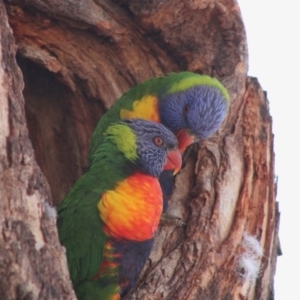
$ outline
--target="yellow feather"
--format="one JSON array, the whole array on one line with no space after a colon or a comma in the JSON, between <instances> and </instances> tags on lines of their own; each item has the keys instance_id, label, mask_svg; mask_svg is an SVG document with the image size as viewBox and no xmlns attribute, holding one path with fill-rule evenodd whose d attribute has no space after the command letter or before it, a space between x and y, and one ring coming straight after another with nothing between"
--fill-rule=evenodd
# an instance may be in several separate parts
<instances>
[{"instance_id":1,"label":"yellow feather","mask_svg":"<svg viewBox=\"0 0 300 300\"><path fill-rule=\"evenodd\" d=\"M122 109L121 108L120 114L120 118L123 119L141 118L147 120L151 120L155 122L160 122L160 120L158 110L158 98L152 95L147 95L142 98L142 99L134 101L132 106L132 110Z\"/></svg>"}]
</instances>

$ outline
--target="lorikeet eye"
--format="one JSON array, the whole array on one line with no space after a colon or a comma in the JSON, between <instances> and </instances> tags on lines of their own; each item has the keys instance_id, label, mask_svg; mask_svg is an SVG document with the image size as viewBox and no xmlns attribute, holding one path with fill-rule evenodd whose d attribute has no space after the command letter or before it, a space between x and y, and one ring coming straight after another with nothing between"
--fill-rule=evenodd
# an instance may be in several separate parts
<instances>
[{"instance_id":1,"label":"lorikeet eye","mask_svg":"<svg viewBox=\"0 0 300 300\"><path fill-rule=\"evenodd\" d=\"M183 110L183 114L186 115L187 115L190 110L190 106L188 104L184 106Z\"/></svg>"},{"instance_id":2,"label":"lorikeet eye","mask_svg":"<svg viewBox=\"0 0 300 300\"><path fill-rule=\"evenodd\" d=\"M154 141L155 145L160 146L164 145L163 144L163 139L161 137L157 136L158 137L155 137L153 141Z\"/></svg>"}]
</instances>

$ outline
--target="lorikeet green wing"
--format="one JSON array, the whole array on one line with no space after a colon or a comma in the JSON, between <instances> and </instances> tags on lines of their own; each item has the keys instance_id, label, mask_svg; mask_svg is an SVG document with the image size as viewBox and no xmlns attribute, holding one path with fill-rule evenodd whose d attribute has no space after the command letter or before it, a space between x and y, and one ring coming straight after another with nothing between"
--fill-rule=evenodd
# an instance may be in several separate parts
<instances>
[{"instance_id":1,"label":"lorikeet green wing","mask_svg":"<svg viewBox=\"0 0 300 300\"><path fill-rule=\"evenodd\" d=\"M89 191L84 185L85 178L81 178L70 193L63 203L59 206L58 211L59 218L58 219L59 236L62 243L67 249L68 253L67 257L70 273L72 280L75 285L84 279L93 277L98 271L103 259L103 253L98 249L103 249L107 239L107 235L103 232L103 223L96 208L99 201L99 192Z\"/></svg>"}]
</instances>

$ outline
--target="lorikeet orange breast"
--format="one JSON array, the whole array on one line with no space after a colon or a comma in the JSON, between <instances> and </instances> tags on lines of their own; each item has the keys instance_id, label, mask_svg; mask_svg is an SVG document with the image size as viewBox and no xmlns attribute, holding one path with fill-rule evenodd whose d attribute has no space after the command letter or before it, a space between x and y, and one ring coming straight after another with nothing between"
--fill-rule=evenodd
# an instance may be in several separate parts
<instances>
[{"instance_id":1,"label":"lorikeet orange breast","mask_svg":"<svg viewBox=\"0 0 300 300\"><path fill-rule=\"evenodd\" d=\"M157 229L161 213L162 213L162 192L157 178L149 176L148 174L138 172L120 182L114 190L107 191L102 195L101 200L98 204L98 208L101 214L101 218L105 224L104 230L108 235L118 239L119 238L123 238L134 241L143 241L152 238Z\"/></svg>"},{"instance_id":2,"label":"lorikeet orange breast","mask_svg":"<svg viewBox=\"0 0 300 300\"><path fill-rule=\"evenodd\" d=\"M177 148L177 139L170 131L163 126L156 123L138 119L134 119L116 123L108 127L104 133L102 141L96 150L96 155L87 172L79 179L58 208L58 219L57 223L60 241L66 247L69 270L78 299L83 300L93 299L112 300L119 299L121 294L126 294L135 282L149 254L162 210L162 192L157 179L168 159L175 161L176 168L180 168L181 156ZM138 263L129 263L134 256L139 258Z\"/></svg>"}]
</instances>

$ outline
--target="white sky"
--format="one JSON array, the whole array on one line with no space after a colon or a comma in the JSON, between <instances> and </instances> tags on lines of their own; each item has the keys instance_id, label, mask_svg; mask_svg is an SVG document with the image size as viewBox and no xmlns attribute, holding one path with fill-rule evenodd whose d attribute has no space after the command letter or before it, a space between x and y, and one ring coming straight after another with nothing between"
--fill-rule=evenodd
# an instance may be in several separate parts
<instances>
[{"instance_id":1,"label":"white sky","mask_svg":"<svg viewBox=\"0 0 300 300\"><path fill-rule=\"evenodd\" d=\"M267 93L273 120L273 132L275 136L276 173L279 178L277 199L281 213L280 228L280 239L283 256L277 258L277 266L275 280L275 300L300 299L299 291L300 277L299 273L300 267L300 255L298 250L300 225L300 193L298 189L300 185L300 159L300 139L299 135L300 125L300 116L299 112L300 106L299 92L300 52L300 18L298 1L294 0L277 1L273 0L238 0L246 29L249 53L249 75L257 77L263 88Z\"/></svg>"}]
</instances>

